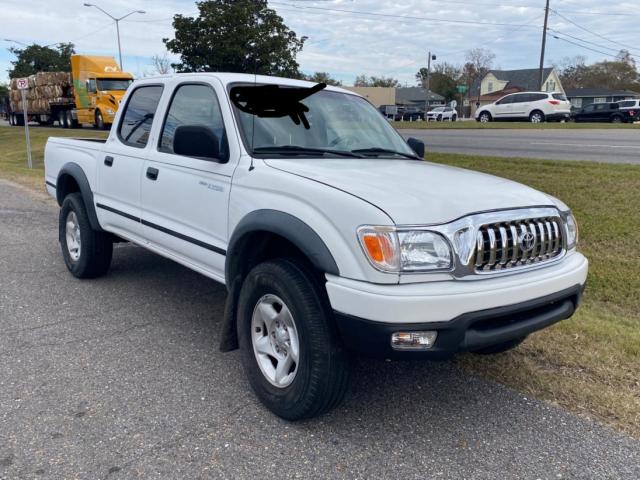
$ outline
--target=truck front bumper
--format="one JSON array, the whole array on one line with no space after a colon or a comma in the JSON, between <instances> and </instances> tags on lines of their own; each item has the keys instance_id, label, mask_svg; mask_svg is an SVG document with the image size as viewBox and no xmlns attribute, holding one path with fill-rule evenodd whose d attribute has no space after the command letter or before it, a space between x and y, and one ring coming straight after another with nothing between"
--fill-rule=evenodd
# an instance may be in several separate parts
<instances>
[{"instance_id":1,"label":"truck front bumper","mask_svg":"<svg viewBox=\"0 0 640 480\"><path fill-rule=\"evenodd\" d=\"M587 275L588 263L585 257L578 253L573 253L554 265L522 273L469 281L454 280L394 285L376 285L327 275L327 290L340 332L346 345L356 351L371 356L391 358L445 358L457 352L479 349L525 336L571 316L578 306ZM396 332L414 332L437 331L435 343L431 348L423 350L395 350L391 344L391 335Z\"/></svg>"}]
</instances>

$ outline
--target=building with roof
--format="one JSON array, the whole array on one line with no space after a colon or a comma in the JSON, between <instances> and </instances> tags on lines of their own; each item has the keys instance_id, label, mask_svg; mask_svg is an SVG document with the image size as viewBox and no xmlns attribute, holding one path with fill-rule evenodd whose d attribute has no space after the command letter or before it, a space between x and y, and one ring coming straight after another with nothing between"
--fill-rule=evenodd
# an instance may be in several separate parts
<instances>
[{"instance_id":1,"label":"building with roof","mask_svg":"<svg viewBox=\"0 0 640 480\"><path fill-rule=\"evenodd\" d=\"M578 109L594 103L607 103L640 98L640 93L632 91L601 88L578 88L574 89L567 89L565 93L571 103L572 107Z\"/></svg>"}]
</instances>

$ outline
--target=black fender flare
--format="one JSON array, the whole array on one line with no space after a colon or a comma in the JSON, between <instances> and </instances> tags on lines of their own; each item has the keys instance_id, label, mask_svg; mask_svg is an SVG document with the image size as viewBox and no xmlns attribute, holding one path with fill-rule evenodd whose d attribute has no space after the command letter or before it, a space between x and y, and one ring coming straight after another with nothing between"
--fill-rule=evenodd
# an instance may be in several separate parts
<instances>
[{"instance_id":1,"label":"black fender flare","mask_svg":"<svg viewBox=\"0 0 640 480\"><path fill-rule=\"evenodd\" d=\"M68 191L67 184L70 177L77 183L85 205L91 226L94 230L103 231L99 223L96 212L91 188L87 178L82 168L78 164L71 162L67 162L60 170L57 177L56 186L56 199L59 205L61 206Z\"/></svg>"},{"instance_id":2,"label":"black fender flare","mask_svg":"<svg viewBox=\"0 0 640 480\"><path fill-rule=\"evenodd\" d=\"M236 313L239 294L242 286L243 260L242 251L244 238L252 233L265 232L275 234L286 239L295 245L310 261L315 268L322 272L339 276L339 270L334 258L326 245L319 235L307 224L293 215L274 210L264 209L249 213L238 223L231 237L227 251L225 267L225 275L228 292L225 309L220 345L220 351L230 351L238 348L236 324Z\"/></svg>"},{"instance_id":3,"label":"black fender flare","mask_svg":"<svg viewBox=\"0 0 640 480\"><path fill-rule=\"evenodd\" d=\"M231 237L227 251L225 267L225 277L229 283L234 279L239 271L239 267L242 261L238 254L241 247L241 240L245 235L255 232L269 232L280 236L288 240L304 253L314 266L320 271L339 276L339 270L334 258L326 245L319 235L306 223L294 216L277 210L264 209L250 212L238 223Z\"/></svg>"}]
</instances>

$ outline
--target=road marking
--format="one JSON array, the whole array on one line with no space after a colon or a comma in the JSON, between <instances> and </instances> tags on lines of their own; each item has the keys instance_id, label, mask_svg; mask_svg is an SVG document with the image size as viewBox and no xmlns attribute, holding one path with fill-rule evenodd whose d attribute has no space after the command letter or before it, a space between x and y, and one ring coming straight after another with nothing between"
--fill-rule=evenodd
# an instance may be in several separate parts
<instances>
[{"instance_id":1,"label":"road marking","mask_svg":"<svg viewBox=\"0 0 640 480\"><path fill-rule=\"evenodd\" d=\"M640 149L640 145L619 145L597 144L583 144L569 143L547 142L530 142L530 145L543 145L566 146L584 147L588 147L617 148L623 148Z\"/></svg>"}]
</instances>

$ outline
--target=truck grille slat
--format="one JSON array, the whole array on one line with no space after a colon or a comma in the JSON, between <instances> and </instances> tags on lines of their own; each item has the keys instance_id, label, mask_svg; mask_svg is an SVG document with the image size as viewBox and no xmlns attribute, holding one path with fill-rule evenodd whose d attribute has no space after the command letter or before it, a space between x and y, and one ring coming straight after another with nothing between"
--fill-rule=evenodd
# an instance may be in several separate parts
<instances>
[{"instance_id":1,"label":"truck grille slat","mask_svg":"<svg viewBox=\"0 0 640 480\"><path fill-rule=\"evenodd\" d=\"M484 225L479 228L476 235L474 264L477 272L487 272L503 270L524 265L531 265L550 260L562 254L564 245L560 220L558 217L545 217L541 218L521 219Z\"/></svg>"}]
</instances>

